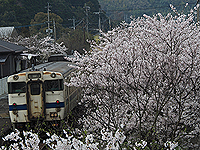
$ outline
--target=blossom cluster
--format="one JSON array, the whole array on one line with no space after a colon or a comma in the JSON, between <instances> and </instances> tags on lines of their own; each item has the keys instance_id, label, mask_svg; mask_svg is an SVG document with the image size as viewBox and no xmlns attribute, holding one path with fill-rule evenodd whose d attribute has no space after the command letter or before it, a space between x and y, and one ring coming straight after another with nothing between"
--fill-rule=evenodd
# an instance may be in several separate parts
<instances>
[{"instance_id":1,"label":"blossom cluster","mask_svg":"<svg viewBox=\"0 0 200 150\"><path fill-rule=\"evenodd\" d=\"M78 138L68 134L64 129L62 133L65 133L65 137L61 137L55 134L51 135L49 134L51 133L46 133L49 138L45 140L41 141L36 133L34 133L31 131L23 131L23 136L25 137L24 139L20 136L20 132L16 129L15 132L13 132L3 138L4 141L8 141L12 144L6 147L1 145L1 149L5 150L8 149L16 149L14 150L21 149L39 149L39 146L43 144L44 145L54 150L63 149L74 149L78 150L95 149L93 150L99 149L98 147L99 143L95 140L93 135L92 134L86 135L85 140L83 141ZM101 135L102 133L102 140L106 145L106 149L119 149L125 140L126 136L122 133L124 132L117 130L114 135L113 132L105 132L105 130L102 130Z\"/></svg>"},{"instance_id":2,"label":"blossom cluster","mask_svg":"<svg viewBox=\"0 0 200 150\"><path fill-rule=\"evenodd\" d=\"M36 133L34 133L31 131L23 131L23 138L22 136L18 130L16 130L3 138L4 141L8 141L12 143L8 146L1 146L0 148L1 150L5 150L9 149L18 150L22 149L27 150L31 149L34 150L40 149L40 148L45 146L53 150L61 150L59 149L68 150L72 150L70 149L79 150L94 150L103 149L110 150L127 149L127 147L131 148L135 150L142 148L143 149L148 148L147 143L146 141L141 140L140 142L136 142L134 146L129 145L125 145L126 137L122 131L118 130L115 132L107 132L107 130L103 129L101 131L101 140L97 139L95 139L93 134L86 135L86 136L84 141L79 139L82 137L76 137L72 135L71 135L64 130L63 129L63 133L65 133L65 137L61 137L55 134L51 135L47 132L48 139L41 141ZM166 148L170 148L170 150L172 150L178 147L178 143L176 142L167 141L164 145Z\"/></svg>"},{"instance_id":3,"label":"blossom cluster","mask_svg":"<svg viewBox=\"0 0 200 150\"><path fill-rule=\"evenodd\" d=\"M3 39L3 40L16 44L16 45L20 45L26 47L28 52L29 53L34 54L38 54L36 55L40 56L41 62L43 62L47 60L50 55L55 54L62 54L66 56L67 54L68 48L62 43L64 42L58 43L56 42L50 37L49 36L42 38L38 35L34 35L30 37L24 37L20 36L16 37L8 37Z\"/></svg>"},{"instance_id":4,"label":"blossom cluster","mask_svg":"<svg viewBox=\"0 0 200 150\"><path fill-rule=\"evenodd\" d=\"M39 138L37 134L33 133L30 131L25 131L27 132L23 131L24 140L21 136L20 133L20 131L16 130L13 132L12 132L8 135L3 138L3 140L8 142L12 144L9 144L9 147L1 146L1 148L2 150L11 149L16 150L25 149L29 149L38 150L39 148L40 139Z\"/></svg>"}]
</instances>

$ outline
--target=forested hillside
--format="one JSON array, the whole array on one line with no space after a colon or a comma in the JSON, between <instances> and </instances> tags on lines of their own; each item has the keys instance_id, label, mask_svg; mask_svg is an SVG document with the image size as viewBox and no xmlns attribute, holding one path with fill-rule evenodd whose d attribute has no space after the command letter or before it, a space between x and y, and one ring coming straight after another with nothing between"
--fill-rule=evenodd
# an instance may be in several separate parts
<instances>
[{"instance_id":1,"label":"forested hillside","mask_svg":"<svg viewBox=\"0 0 200 150\"><path fill-rule=\"evenodd\" d=\"M70 26L72 21L68 20L70 19L74 16L77 20L84 17L82 16L86 14L84 12L84 8L83 8L85 3L90 7L90 11L98 11L99 9L99 4L98 0L58 0L60 1L52 0L0 0L0 26L11 26L28 25L34 17L36 13L43 12L47 13L47 4L49 1L51 13L53 13L59 15L63 20L62 24L65 26Z\"/></svg>"},{"instance_id":2,"label":"forested hillside","mask_svg":"<svg viewBox=\"0 0 200 150\"><path fill-rule=\"evenodd\" d=\"M69 49L69 51L77 50L81 53L83 49L89 50L89 45L85 40L93 38L92 34L93 35L99 32L99 14L94 12L98 12L100 6L98 0L0 0L0 27L4 27L13 26L17 29L18 34L22 35L24 37L29 37L35 35L40 34L40 37L44 37L48 34L58 42L63 42ZM108 28L108 18L103 13L100 19L104 21L102 25L104 29ZM48 13L49 11L49 23L48 20ZM49 24L49 31L48 28L48 22Z\"/></svg>"},{"instance_id":3,"label":"forested hillside","mask_svg":"<svg viewBox=\"0 0 200 150\"><path fill-rule=\"evenodd\" d=\"M143 14L152 15L159 12L163 14L169 13L170 9L169 5L171 4L174 5L177 9L178 10L182 11L184 8L184 11L188 11L196 4L197 0L99 0L99 2L103 10L106 11L107 15L111 16L112 19L117 20L128 20L130 15L131 15L134 17L141 17ZM184 7L186 3L188 3L188 6L185 10Z\"/></svg>"}]
</instances>

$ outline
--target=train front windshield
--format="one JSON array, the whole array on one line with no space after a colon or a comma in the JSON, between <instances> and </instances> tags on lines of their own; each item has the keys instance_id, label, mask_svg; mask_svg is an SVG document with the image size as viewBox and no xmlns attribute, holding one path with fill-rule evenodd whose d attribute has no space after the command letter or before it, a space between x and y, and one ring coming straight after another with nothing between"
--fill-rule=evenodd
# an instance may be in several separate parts
<instances>
[{"instance_id":1,"label":"train front windshield","mask_svg":"<svg viewBox=\"0 0 200 150\"><path fill-rule=\"evenodd\" d=\"M47 80L44 82L45 86L45 91L60 91L64 89L63 80L61 79L57 80Z\"/></svg>"},{"instance_id":2,"label":"train front windshield","mask_svg":"<svg viewBox=\"0 0 200 150\"><path fill-rule=\"evenodd\" d=\"M31 91L31 95L39 95L40 93L40 84L38 83L33 83L30 85Z\"/></svg>"},{"instance_id":3,"label":"train front windshield","mask_svg":"<svg viewBox=\"0 0 200 150\"><path fill-rule=\"evenodd\" d=\"M64 87L63 80L61 79L57 80L46 80L44 83L45 87L45 91L60 91L64 89ZM8 85L8 92L9 94L20 93L26 93L26 82L9 82ZM32 83L31 86L31 94L34 95L38 95L39 92L40 94L40 88L38 87L40 87L38 83Z\"/></svg>"},{"instance_id":4,"label":"train front windshield","mask_svg":"<svg viewBox=\"0 0 200 150\"><path fill-rule=\"evenodd\" d=\"M24 82L9 82L8 85L8 92L9 94L20 93L25 93L26 91L26 83Z\"/></svg>"}]
</instances>

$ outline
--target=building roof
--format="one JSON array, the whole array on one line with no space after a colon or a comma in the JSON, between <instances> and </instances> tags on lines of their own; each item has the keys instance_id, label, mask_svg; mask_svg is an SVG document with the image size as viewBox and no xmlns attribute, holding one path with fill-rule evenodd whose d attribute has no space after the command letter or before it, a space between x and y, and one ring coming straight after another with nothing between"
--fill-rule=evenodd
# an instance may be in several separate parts
<instances>
[{"instance_id":1,"label":"building roof","mask_svg":"<svg viewBox=\"0 0 200 150\"><path fill-rule=\"evenodd\" d=\"M0 36L1 38L6 37L10 37L12 34L14 30L14 27L0 27Z\"/></svg>"},{"instance_id":2,"label":"building roof","mask_svg":"<svg viewBox=\"0 0 200 150\"><path fill-rule=\"evenodd\" d=\"M15 53L13 54L18 53L22 53L26 48L22 46L17 45L15 44L0 40L0 63L4 63L8 57L8 56L11 52L12 54Z\"/></svg>"},{"instance_id":3,"label":"building roof","mask_svg":"<svg viewBox=\"0 0 200 150\"><path fill-rule=\"evenodd\" d=\"M26 48L22 46L17 45L15 44L0 40L0 53L12 53L10 52L14 53L18 53L23 52L23 50L27 49Z\"/></svg>"}]
</instances>

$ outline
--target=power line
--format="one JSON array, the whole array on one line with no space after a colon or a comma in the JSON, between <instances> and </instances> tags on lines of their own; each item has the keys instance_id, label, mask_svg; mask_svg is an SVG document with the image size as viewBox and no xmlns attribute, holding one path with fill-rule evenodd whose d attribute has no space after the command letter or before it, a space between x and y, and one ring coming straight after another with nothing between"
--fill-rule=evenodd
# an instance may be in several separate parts
<instances>
[{"instance_id":1,"label":"power line","mask_svg":"<svg viewBox=\"0 0 200 150\"><path fill-rule=\"evenodd\" d=\"M18 28L27 27L40 25L46 24L46 22L42 23L36 24L24 25L20 26L16 26L13 28Z\"/></svg>"},{"instance_id":2,"label":"power line","mask_svg":"<svg viewBox=\"0 0 200 150\"><path fill-rule=\"evenodd\" d=\"M76 27L82 23L83 21L83 19L75 26Z\"/></svg>"}]
</instances>

